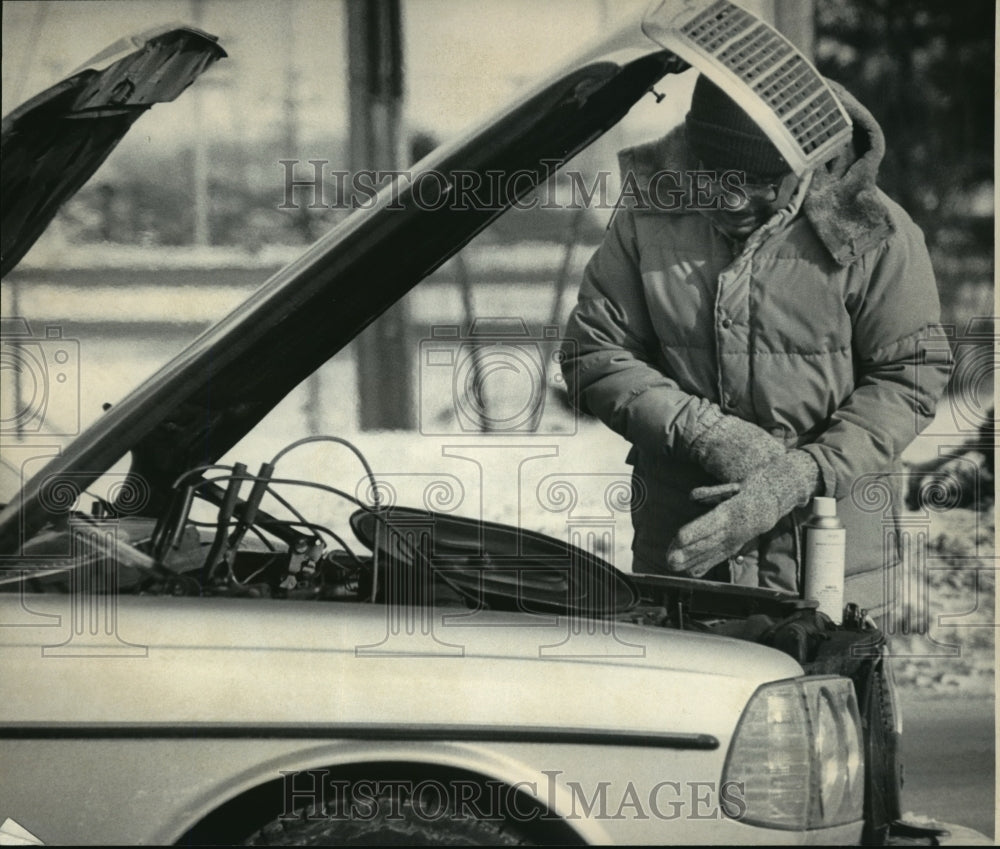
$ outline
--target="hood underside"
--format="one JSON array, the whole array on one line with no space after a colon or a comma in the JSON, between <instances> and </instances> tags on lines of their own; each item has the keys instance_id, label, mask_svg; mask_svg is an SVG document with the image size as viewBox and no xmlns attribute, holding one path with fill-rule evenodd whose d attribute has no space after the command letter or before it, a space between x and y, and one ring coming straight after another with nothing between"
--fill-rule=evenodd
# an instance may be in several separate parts
<instances>
[{"instance_id":1,"label":"hood underside","mask_svg":"<svg viewBox=\"0 0 1000 849\"><path fill-rule=\"evenodd\" d=\"M133 124L154 103L172 101L207 68L226 54L213 36L184 26L147 32L128 41L138 48L102 70L86 69L76 73L27 101L3 119L0 149L0 192L4 198L0 244L0 276L4 276L16 265L44 231L60 208L95 172Z\"/></svg>"},{"instance_id":2,"label":"hood underside","mask_svg":"<svg viewBox=\"0 0 1000 849\"><path fill-rule=\"evenodd\" d=\"M615 125L664 74L684 70L687 65L634 29L614 37L502 111L470 135L434 153L415 168L411 183L396 189L390 206L386 192L374 208L359 210L257 290L254 295L100 419L24 487L18 501L0 513L0 552L12 552L48 520L37 482L72 471L80 485L88 475L92 481L131 450L131 474L142 477L152 494L150 510L161 509L174 479L184 470L216 461L258 423L292 389L347 344L370 323L525 194L549 177L553 170ZM426 187L418 200L413 189L422 173L455 174L472 171L487 181L491 172L518 176L517 189L503 204L483 209L445 203L429 209Z\"/></svg>"}]
</instances>

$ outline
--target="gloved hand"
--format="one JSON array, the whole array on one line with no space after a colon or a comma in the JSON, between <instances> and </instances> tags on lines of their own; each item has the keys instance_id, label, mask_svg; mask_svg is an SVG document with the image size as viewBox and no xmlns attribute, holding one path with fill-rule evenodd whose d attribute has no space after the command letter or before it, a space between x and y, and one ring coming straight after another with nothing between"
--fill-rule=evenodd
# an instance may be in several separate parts
<instances>
[{"instance_id":1,"label":"gloved hand","mask_svg":"<svg viewBox=\"0 0 1000 849\"><path fill-rule=\"evenodd\" d=\"M804 506L820 489L821 473L818 465L809 453L799 450L792 450L749 474L734 496L735 484L725 484L695 488L691 494L692 499L712 504L721 497L732 496L704 515L682 527L667 551L667 567L673 571L686 572L692 577L701 577L711 568L737 552L749 541L772 528L797 506Z\"/></svg>"},{"instance_id":2,"label":"gloved hand","mask_svg":"<svg viewBox=\"0 0 1000 849\"><path fill-rule=\"evenodd\" d=\"M724 482L742 481L754 470L785 454L784 444L758 426L735 416L722 414L719 419L693 440L689 450L692 457L710 474L718 480Z\"/></svg>"}]
</instances>

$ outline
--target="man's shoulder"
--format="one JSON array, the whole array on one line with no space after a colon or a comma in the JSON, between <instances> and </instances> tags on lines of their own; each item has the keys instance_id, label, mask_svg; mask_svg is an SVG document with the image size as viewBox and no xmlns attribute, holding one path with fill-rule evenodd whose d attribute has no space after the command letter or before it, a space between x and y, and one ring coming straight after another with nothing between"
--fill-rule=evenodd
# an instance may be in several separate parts
<instances>
[{"instance_id":1,"label":"man's shoulder","mask_svg":"<svg viewBox=\"0 0 1000 849\"><path fill-rule=\"evenodd\" d=\"M691 210L680 210L665 214L654 206L639 202L620 202L609 219L608 230L614 229L634 235L640 245L659 244L666 248L684 248L696 250L704 246L710 235L709 230L711 226L707 219L699 213Z\"/></svg>"},{"instance_id":2,"label":"man's shoulder","mask_svg":"<svg viewBox=\"0 0 1000 849\"><path fill-rule=\"evenodd\" d=\"M665 218L697 214L696 199L700 190L692 183L692 174L698 173L698 163L688 145L684 125L679 125L660 138L625 148L618 153L621 186L617 206L641 214L653 214L670 213Z\"/></svg>"}]
</instances>

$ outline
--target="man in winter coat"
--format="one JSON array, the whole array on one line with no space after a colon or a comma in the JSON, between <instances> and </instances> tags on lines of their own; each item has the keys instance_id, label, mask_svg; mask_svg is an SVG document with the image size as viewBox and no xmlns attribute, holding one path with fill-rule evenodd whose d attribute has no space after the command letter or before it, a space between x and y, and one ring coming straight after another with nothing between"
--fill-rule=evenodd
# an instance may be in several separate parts
<instances>
[{"instance_id":1,"label":"man in winter coat","mask_svg":"<svg viewBox=\"0 0 1000 849\"><path fill-rule=\"evenodd\" d=\"M884 137L872 116L841 87L833 86L854 123L853 139L831 161L798 179L758 125L723 91L701 75L685 123L659 141L620 153L625 203L616 211L601 247L589 262L568 327L563 372L581 405L632 443L634 571L708 578L799 593L802 585L800 523L813 496L834 496L848 535L848 599L879 610L886 569L897 560L892 473L902 451L930 421L949 374L947 358L940 356L938 297L923 235L904 211L874 186L884 149ZM677 200L673 175L714 171L718 180ZM739 191L707 204L705 200L735 187L720 175L740 171Z\"/></svg>"}]
</instances>

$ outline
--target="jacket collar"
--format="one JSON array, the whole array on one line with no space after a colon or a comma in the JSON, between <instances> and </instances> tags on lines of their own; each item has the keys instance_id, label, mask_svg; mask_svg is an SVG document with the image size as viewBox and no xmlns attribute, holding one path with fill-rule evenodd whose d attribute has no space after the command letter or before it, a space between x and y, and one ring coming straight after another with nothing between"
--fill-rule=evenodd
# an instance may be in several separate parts
<instances>
[{"instance_id":1,"label":"jacket collar","mask_svg":"<svg viewBox=\"0 0 1000 849\"><path fill-rule=\"evenodd\" d=\"M882 131L869 111L838 83L828 81L848 112L854 124L853 139L832 160L814 170L802 207L802 212L817 236L835 261L846 266L884 242L893 231L888 211L876 185L877 170L886 150ZM661 139L623 150L618 154L623 182L623 198L640 208L664 209L663 196L670 185L665 179L652 186L660 202L654 203L650 193L653 176L664 171L683 174L699 167L687 143L683 123ZM690 211L691 188L686 184L684 195L674 212Z\"/></svg>"}]
</instances>

